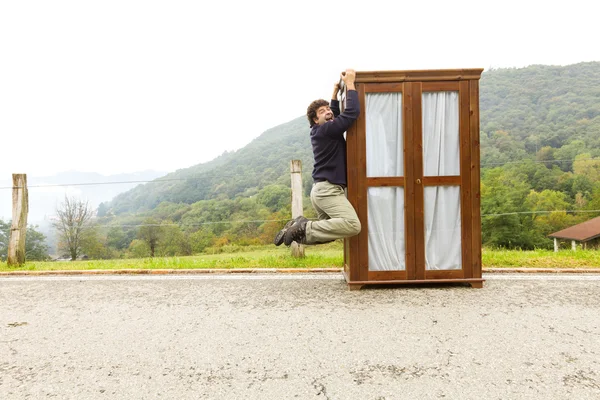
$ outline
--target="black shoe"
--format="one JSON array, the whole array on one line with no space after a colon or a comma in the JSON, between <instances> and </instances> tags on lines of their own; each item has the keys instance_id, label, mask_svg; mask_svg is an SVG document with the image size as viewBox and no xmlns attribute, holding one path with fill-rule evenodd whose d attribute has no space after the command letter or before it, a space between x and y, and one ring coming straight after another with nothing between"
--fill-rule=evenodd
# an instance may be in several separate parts
<instances>
[{"instance_id":1,"label":"black shoe","mask_svg":"<svg viewBox=\"0 0 600 400\"><path fill-rule=\"evenodd\" d=\"M295 223L297 219L295 219L286 223L286 225L275 235L274 242L275 245L278 246L282 244L284 240L284 236L287 230Z\"/></svg>"},{"instance_id":2,"label":"black shoe","mask_svg":"<svg viewBox=\"0 0 600 400\"><path fill-rule=\"evenodd\" d=\"M290 246L293 241L295 241L298 243L302 243L305 239L307 219L303 217L298 217L293 225L289 228L287 230L284 235L284 242L286 246Z\"/></svg>"},{"instance_id":3,"label":"black shoe","mask_svg":"<svg viewBox=\"0 0 600 400\"><path fill-rule=\"evenodd\" d=\"M308 221L308 219L302 216L299 216L292 220L287 223L286 224L276 235L274 239L274 244L277 246L281 245L284 241L284 236L287 230L293 225L298 222L304 221Z\"/></svg>"}]
</instances>

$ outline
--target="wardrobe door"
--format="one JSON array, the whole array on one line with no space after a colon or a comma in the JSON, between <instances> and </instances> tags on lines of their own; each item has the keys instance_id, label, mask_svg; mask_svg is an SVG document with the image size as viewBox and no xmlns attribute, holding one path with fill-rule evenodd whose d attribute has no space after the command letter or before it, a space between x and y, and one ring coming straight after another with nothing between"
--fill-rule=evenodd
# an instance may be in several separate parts
<instances>
[{"instance_id":1,"label":"wardrobe door","mask_svg":"<svg viewBox=\"0 0 600 400\"><path fill-rule=\"evenodd\" d=\"M405 208L406 191L404 186L406 169L405 153L406 149L404 127L405 101L402 84L384 84L365 84L364 104L365 120L364 152L366 160L366 166L363 179L360 179L365 202L367 220L363 224L363 231L367 232L366 242L362 248L366 247L368 276L368 280L381 279L407 279L407 236Z\"/></svg>"},{"instance_id":2,"label":"wardrobe door","mask_svg":"<svg viewBox=\"0 0 600 400\"><path fill-rule=\"evenodd\" d=\"M463 267L465 258L464 252L471 244L464 239L471 225L464 219L465 195L463 186L468 187L470 181L462 178L462 169L467 168L466 174L468 177L468 154L462 149L461 143L468 143L468 124L468 115L463 115L464 111L468 111L468 91L462 91L459 82L446 82L442 83L424 83L421 87L420 104L417 108L421 115L419 119L421 123L415 138L419 150L415 156L416 184L416 222L417 232L416 253L417 279L454 278L464 277Z\"/></svg>"}]
</instances>

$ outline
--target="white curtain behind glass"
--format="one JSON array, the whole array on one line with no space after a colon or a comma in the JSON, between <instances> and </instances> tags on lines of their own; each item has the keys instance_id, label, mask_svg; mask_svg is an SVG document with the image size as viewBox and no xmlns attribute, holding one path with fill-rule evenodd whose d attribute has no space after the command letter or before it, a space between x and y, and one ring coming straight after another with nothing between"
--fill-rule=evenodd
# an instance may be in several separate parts
<instances>
[{"instance_id":1,"label":"white curtain behind glass","mask_svg":"<svg viewBox=\"0 0 600 400\"><path fill-rule=\"evenodd\" d=\"M459 133L458 92L425 92L423 96L422 112L423 118L423 136L424 176L439 176L460 175L459 162Z\"/></svg>"},{"instance_id":2,"label":"white curtain behind glass","mask_svg":"<svg viewBox=\"0 0 600 400\"><path fill-rule=\"evenodd\" d=\"M366 133L367 177L377 177L404 176L402 116L402 93L375 93L366 95ZM404 194L404 187L388 187L382 188L370 187L368 191L368 223L369 235L368 240L369 270L375 271L390 270L405 270Z\"/></svg>"},{"instance_id":3,"label":"white curtain behind glass","mask_svg":"<svg viewBox=\"0 0 600 400\"><path fill-rule=\"evenodd\" d=\"M369 233L368 240L369 270L375 271L392 270L405 270L405 245L404 212L404 191L402 187L397 188L389 187L369 187L368 192L368 224Z\"/></svg>"},{"instance_id":4,"label":"white curtain behind glass","mask_svg":"<svg viewBox=\"0 0 600 400\"><path fill-rule=\"evenodd\" d=\"M425 230L426 270L444 270L461 269L462 262L461 239L460 200L460 186L426 186L424 190L424 198L425 208L424 212L425 224Z\"/></svg>"},{"instance_id":5,"label":"white curtain behind glass","mask_svg":"<svg viewBox=\"0 0 600 400\"><path fill-rule=\"evenodd\" d=\"M367 162L367 177L378 177L403 176L404 163L403 158L402 109L402 93L368 93L366 97L366 140Z\"/></svg>"},{"instance_id":6,"label":"white curtain behind glass","mask_svg":"<svg viewBox=\"0 0 600 400\"><path fill-rule=\"evenodd\" d=\"M453 176L460 175L459 150L459 105L457 92L429 92L423 94L422 100L423 120L423 142L424 176ZM426 265L426 270L444 270L461 269L462 260L461 249L460 186L429 186L424 188L424 205Z\"/></svg>"}]
</instances>

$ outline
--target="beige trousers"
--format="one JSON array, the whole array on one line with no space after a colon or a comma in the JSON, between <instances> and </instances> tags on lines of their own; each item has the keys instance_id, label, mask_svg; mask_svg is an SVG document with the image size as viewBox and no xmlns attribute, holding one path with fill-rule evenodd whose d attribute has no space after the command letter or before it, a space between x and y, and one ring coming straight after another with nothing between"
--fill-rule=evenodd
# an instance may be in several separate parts
<instances>
[{"instance_id":1,"label":"beige trousers","mask_svg":"<svg viewBox=\"0 0 600 400\"><path fill-rule=\"evenodd\" d=\"M346 197L345 189L341 186L326 182L318 182L314 184L311 193L311 202L318 215L319 221L309 221L306 226L306 244L315 244L328 242L333 240L357 235L361 229L361 225L356 212Z\"/></svg>"}]
</instances>

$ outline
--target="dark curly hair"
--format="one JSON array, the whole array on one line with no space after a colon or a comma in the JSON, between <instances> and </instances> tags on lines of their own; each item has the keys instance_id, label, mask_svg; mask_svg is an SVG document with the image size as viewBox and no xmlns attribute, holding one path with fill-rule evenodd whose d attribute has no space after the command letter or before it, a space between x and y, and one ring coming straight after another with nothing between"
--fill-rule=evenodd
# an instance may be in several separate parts
<instances>
[{"instance_id":1,"label":"dark curly hair","mask_svg":"<svg viewBox=\"0 0 600 400\"><path fill-rule=\"evenodd\" d=\"M307 110L307 114L306 114L309 121L309 124L311 128L315 125L314 118L318 117L317 116L317 111L320 107L325 106L329 106L329 102L325 100L321 99L313 101L308 107Z\"/></svg>"}]
</instances>

